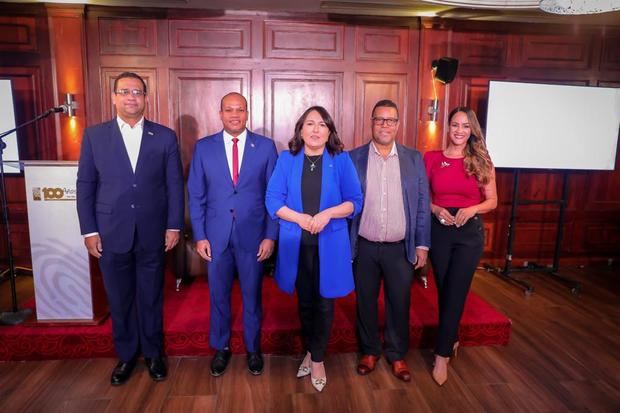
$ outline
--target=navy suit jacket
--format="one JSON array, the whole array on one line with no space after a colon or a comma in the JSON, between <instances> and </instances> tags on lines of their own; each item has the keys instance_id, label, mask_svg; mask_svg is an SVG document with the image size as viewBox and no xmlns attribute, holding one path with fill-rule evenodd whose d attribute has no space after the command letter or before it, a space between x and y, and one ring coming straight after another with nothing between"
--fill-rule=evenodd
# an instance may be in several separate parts
<instances>
[{"instance_id":1,"label":"navy suit jacket","mask_svg":"<svg viewBox=\"0 0 620 413\"><path fill-rule=\"evenodd\" d=\"M195 240L209 240L213 257L228 248L233 219L241 235L240 239L241 247L248 252L257 252L260 242L264 239L276 240L278 233L278 223L267 215L265 204L265 194L267 185L277 159L277 151L273 140L248 131L237 186L233 185L227 160L222 132L200 139L196 143L190 167L188 182L188 200L192 226Z\"/></svg>"},{"instance_id":2,"label":"navy suit jacket","mask_svg":"<svg viewBox=\"0 0 620 413\"><path fill-rule=\"evenodd\" d=\"M145 119L141 144L135 172L132 168L117 121L117 119L90 127L85 130L82 143L77 182L77 209L82 234L98 232L102 241L103 249L118 253L128 252L134 245L134 234L138 234L138 246L149 250L164 249L166 229L182 229L184 213L183 178L176 134L171 129Z\"/></svg>"},{"instance_id":3,"label":"navy suit jacket","mask_svg":"<svg viewBox=\"0 0 620 413\"><path fill-rule=\"evenodd\" d=\"M419 246L431 247L431 237L430 230L431 220L429 187L422 156L418 151L396 143L400 168L402 191L406 222L406 229L405 242L408 260L414 265L417 259L415 249ZM364 195L366 194L367 171L370 142L351 151L350 155L358 174ZM354 258L357 254L357 245L359 226L361 218L361 214L352 220L350 229L351 247Z\"/></svg>"}]
</instances>

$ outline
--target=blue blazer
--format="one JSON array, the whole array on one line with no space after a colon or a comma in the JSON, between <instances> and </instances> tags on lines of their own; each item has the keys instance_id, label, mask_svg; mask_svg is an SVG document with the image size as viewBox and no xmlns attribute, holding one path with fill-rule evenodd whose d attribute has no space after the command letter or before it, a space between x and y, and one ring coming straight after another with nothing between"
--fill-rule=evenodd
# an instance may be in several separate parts
<instances>
[{"instance_id":1,"label":"blue blazer","mask_svg":"<svg viewBox=\"0 0 620 413\"><path fill-rule=\"evenodd\" d=\"M237 186L233 185L227 160L222 132L203 138L196 142L188 176L188 200L194 240L209 240L214 256L224 251L228 246L234 217L237 228L241 233L241 247L248 252L257 252L260 242L265 239L277 240L278 224L268 216L265 207L265 191L277 159L277 151L273 140L248 131Z\"/></svg>"},{"instance_id":2,"label":"blue blazer","mask_svg":"<svg viewBox=\"0 0 620 413\"><path fill-rule=\"evenodd\" d=\"M117 121L113 120L87 128L82 141L77 182L77 209L82 234L99 232L104 250L119 253L129 252L134 243L134 236L137 231L139 247L152 250L164 248L166 229L182 229L184 217L183 175L176 134L171 129L145 119L141 144L135 174L132 168Z\"/></svg>"},{"instance_id":3,"label":"blue blazer","mask_svg":"<svg viewBox=\"0 0 620 413\"><path fill-rule=\"evenodd\" d=\"M331 220L318 236L320 264L320 294L327 299L345 296L354 289L347 218ZM348 153L344 152L333 157L325 149L322 160L322 178L320 202L320 211L340 204L346 201L351 201L355 207L351 217L360 213L362 205L362 195L359 180ZM269 214L275 218L277 212L281 207L286 206L298 212L303 212L301 188L301 183L304 154L302 149L296 156L287 151L282 152L279 158L267 189L266 203ZM302 231L300 225L280 219L280 233L275 278L280 288L289 294L293 292L298 271L299 251Z\"/></svg>"},{"instance_id":4,"label":"blue blazer","mask_svg":"<svg viewBox=\"0 0 620 413\"><path fill-rule=\"evenodd\" d=\"M419 246L431 247L430 225L431 221L429 187L422 156L418 151L396 143L400 166L401 182L406 222L406 229L405 242L408 260L414 265L417 259L415 249ZM351 151L350 155L358 174L364 194L366 193L367 171L370 142ZM352 221L350 230L351 246L354 258L357 254L357 244L359 227L361 215Z\"/></svg>"}]
</instances>

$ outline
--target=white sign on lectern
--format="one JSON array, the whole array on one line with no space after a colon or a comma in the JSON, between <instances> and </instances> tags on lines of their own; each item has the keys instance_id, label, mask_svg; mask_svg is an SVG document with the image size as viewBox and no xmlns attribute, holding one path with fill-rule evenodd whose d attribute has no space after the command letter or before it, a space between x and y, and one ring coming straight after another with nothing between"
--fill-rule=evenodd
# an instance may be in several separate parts
<instances>
[{"instance_id":1,"label":"white sign on lectern","mask_svg":"<svg viewBox=\"0 0 620 413\"><path fill-rule=\"evenodd\" d=\"M77 162L69 161L27 161L24 168L35 295L37 320L84 320L93 319L93 298L88 256L80 231L76 208L76 192Z\"/></svg>"}]
</instances>

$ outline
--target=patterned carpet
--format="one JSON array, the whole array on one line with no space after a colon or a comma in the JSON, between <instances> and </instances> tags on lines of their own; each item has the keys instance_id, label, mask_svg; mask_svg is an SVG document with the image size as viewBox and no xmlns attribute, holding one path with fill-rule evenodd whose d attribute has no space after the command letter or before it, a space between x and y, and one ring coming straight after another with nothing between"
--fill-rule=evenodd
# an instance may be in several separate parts
<instances>
[{"instance_id":1,"label":"patterned carpet","mask_svg":"<svg viewBox=\"0 0 620 413\"><path fill-rule=\"evenodd\" d=\"M0 326L0 360L23 360L110 357L115 356L111 336L111 321L109 318L99 326ZM169 276L165 294L164 322L166 354L170 356L189 355L207 355L214 354L208 343L209 310L208 284L200 277L189 285L184 285L179 293L175 291L173 278ZM295 296L290 296L280 291L271 277L266 277L263 286L263 300L264 316L261 345L264 353L284 354L301 352L301 346ZM511 321L475 294L469 294L459 333L460 343L466 346L489 345L506 345L510 339ZM418 282L413 284L410 329L411 347L432 347L437 324L436 290L431 276L427 290ZM336 300L334 323L327 352L357 352L355 329L355 295L351 294L344 298ZM233 330L231 340L231 347L234 353L244 353L241 310L242 306L238 283L235 283L232 296L233 316ZM383 303L380 299L380 319L383 320ZM24 307L35 307L33 301Z\"/></svg>"}]
</instances>

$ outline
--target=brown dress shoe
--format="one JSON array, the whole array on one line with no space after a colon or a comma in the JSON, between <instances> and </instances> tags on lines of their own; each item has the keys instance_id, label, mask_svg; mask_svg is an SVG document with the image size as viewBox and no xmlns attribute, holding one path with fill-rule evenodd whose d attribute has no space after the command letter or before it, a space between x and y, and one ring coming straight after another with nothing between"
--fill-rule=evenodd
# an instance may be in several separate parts
<instances>
[{"instance_id":1,"label":"brown dress shoe","mask_svg":"<svg viewBox=\"0 0 620 413\"><path fill-rule=\"evenodd\" d=\"M399 360L392 362L392 373L399 379L408 383L411 379L411 374L405 361L403 360Z\"/></svg>"},{"instance_id":2,"label":"brown dress shoe","mask_svg":"<svg viewBox=\"0 0 620 413\"><path fill-rule=\"evenodd\" d=\"M363 355L359 361L357 366L357 370L358 374L362 375L366 375L372 372L375 368L378 361L380 357L373 355Z\"/></svg>"}]
</instances>

